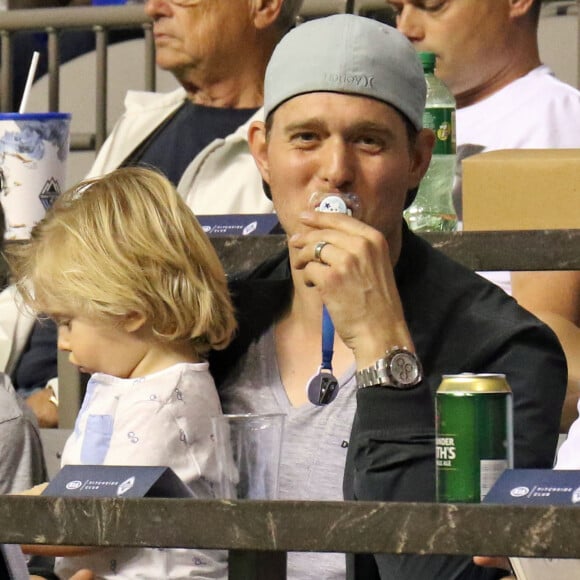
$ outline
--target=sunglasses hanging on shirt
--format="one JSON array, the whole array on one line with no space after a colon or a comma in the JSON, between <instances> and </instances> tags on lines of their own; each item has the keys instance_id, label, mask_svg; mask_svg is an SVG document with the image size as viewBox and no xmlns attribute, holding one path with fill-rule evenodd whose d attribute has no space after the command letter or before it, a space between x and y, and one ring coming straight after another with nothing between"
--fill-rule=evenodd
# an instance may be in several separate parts
<instances>
[{"instance_id":1,"label":"sunglasses hanging on shirt","mask_svg":"<svg viewBox=\"0 0 580 580\"><path fill-rule=\"evenodd\" d=\"M322 335L322 362L317 373L309 381L307 385L307 395L310 402L316 406L320 406L328 404L336 398L339 390L339 385L338 381L332 372L332 364L334 337L335 333L334 326L326 308L324 305L323 310Z\"/></svg>"}]
</instances>

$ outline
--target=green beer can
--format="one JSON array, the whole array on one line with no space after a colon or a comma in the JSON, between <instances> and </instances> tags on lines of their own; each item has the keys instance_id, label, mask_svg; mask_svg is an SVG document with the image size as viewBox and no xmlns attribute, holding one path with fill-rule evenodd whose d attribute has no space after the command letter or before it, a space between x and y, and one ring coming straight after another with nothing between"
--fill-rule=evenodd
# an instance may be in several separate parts
<instances>
[{"instance_id":1,"label":"green beer can","mask_svg":"<svg viewBox=\"0 0 580 580\"><path fill-rule=\"evenodd\" d=\"M464 373L456 375L444 375L436 395L436 489L437 501L450 503L463 502L477 503L481 501L504 470L513 467L513 420L511 391L504 374L478 374Z\"/></svg>"}]
</instances>

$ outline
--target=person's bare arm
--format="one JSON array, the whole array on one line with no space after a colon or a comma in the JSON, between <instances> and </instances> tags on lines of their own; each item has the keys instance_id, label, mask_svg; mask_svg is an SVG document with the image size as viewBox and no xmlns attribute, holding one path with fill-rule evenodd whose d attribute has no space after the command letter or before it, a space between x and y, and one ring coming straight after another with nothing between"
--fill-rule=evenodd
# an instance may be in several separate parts
<instances>
[{"instance_id":1,"label":"person's bare arm","mask_svg":"<svg viewBox=\"0 0 580 580\"><path fill-rule=\"evenodd\" d=\"M70 580L94 580L96 575L90 570L86 569L82 569L77 572L72 576L71 575ZM43 576L31 575L29 580L45 580Z\"/></svg>"},{"instance_id":2,"label":"person's bare arm","mask_svg":"<svg viewBox=\"0 0 580 580\"><path fill-rule=\"evenodd\" d=\"M559 339L566 355L569 376L567 393L561 420L561 432L567 432L571 424L578 417L577 404L580 393L580 271L548 271L544 272L513 272L511 276L512 282L512 294L519 304L534 314L552 328Z\"/></svg>"}]
</instances>

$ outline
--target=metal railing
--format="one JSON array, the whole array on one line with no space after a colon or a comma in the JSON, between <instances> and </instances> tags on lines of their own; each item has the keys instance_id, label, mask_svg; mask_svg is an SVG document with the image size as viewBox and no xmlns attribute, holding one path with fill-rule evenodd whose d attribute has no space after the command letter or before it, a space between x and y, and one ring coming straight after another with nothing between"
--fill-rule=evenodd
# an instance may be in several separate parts
<instances>
[{"instance_id":1,"label":"metal railing","mask_svg":"<svg viewBox=\"0 0 580 580\"><path fill-rule=\"evenodd\" d=\"M60 74L59 41L61 34L68 30L91 30L95 36L96 65L95 69L96 81L94 98L95 116L95 132L87 134L72 133L71 138L71 151L98 150L107 136L107 104L108 44L109 31L116 29L143 29L145 53L144 64L144 90L156 90L156 74L153 37L150 20L139 5L120 6L79 7L24 10L10 10L0 13L0 112L10 111L13 100L13 77L11 64L13 59L13 35L18 32L27 32L41 31L47 33L48 87L48 111L58 111L60 100ZM302 20L333 13L348 12L364 14L387 19L389 13L383 0L305 0L301 13ZM567 11L572 9L574 2L569 0L558 4L566 7ZM580 50L580 11L576 10L578 14L578 44ZM580 0L575 0L576 6L580 5Z\"/></svg>"},{"instance_id":2,"label":"metal railing","mask_svg":"<svg viewBox=\"0 0 580 580\"><path fill-rule=\"evenodd\" d=\"M0 25L1 59L0 84L0 110L8 111L13 100L12 73L11 65L13 54L12 35L19 31L45 31L48 37L47 48L49 85L48 111L59 111L60 93L60 74L59 37L64 30L91 29L95 35L96 69L96 88L94 99L96 127L94 135L71 135L71 150L98 150L106 138L107 117L108 33L113 28L143 28L146 48L144 61L145 81L145 89L155 90L155 67L154 44L150 20L145 15L140 5L111 7L59 8L8 11L3 13Z\"/></svg>"},{"instance_id":3,"label":"metal railing","mask_svg":"<svg viewBox=\"0 0 580 580\"><path fill-rule=\"evenodd\" d=\"M26 10L10 10L0 13L0 111L7 112L13 107L14 95L12 63L13 59L13 37L16 32L45 32L47 36L48 86L48 111L60 111L60 38L63 32L74 30L86 30L94 32L96 60L95 72L96 78L94 99L95 115L95 133L72 133L71 138L71 151L97 151L107 137L107 95L109 32L114 29L142 29L144 34L145 57L143 62L144 72L144 90L156 90L156 72L154 46L151 22L139 5L119 6L57 8ZM352 11L352 0L305 0L301 18L311 18L338 12Z\"/></svg>"}]
</instances>

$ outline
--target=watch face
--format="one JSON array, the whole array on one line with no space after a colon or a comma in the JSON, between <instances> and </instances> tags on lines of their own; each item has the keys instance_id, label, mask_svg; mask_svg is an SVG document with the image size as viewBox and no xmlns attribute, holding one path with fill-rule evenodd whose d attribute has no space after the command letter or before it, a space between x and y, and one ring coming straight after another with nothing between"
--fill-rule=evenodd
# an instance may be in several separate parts
<instances>
[{"instance_id":1,"label":"watch face","mask_svg":"<svg viewBox=\"0 0 580 580\"><path fill-rule=\"evenodd\" d=\"M390 374L396 386L411 386L417 384L421 379L421 369L417 358L411 353L405 350L401 350L395 352L392 356L389 367Z\"/></svg>"}]
</instances>

